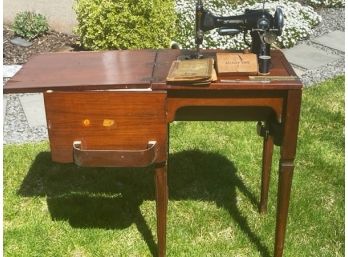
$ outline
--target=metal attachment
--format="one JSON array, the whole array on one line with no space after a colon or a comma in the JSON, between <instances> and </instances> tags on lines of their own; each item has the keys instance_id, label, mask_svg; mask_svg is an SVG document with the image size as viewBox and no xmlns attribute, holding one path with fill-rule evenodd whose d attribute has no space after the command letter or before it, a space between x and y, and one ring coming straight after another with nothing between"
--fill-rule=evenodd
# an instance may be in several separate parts
<instances>
[{"instance_id":1,"label":"metal attachment","mask_svg":"<svg viewBox=\"0 0 348 257\"><path fill-rule=\"evenodd\" d=\"M269 129L263 122L259 121L257 124L257 134L262 137L267 138L269 135Z\"/></svg>"}]
</instances>

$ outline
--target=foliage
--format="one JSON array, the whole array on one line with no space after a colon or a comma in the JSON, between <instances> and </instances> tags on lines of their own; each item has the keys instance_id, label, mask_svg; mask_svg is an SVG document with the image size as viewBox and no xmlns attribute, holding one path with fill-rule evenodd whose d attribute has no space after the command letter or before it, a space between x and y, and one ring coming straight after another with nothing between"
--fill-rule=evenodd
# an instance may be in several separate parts
<instances>
[{"instance_id":1,"label":"foliage","mask_svg":"<svg viewBox=\"0 0 348 257\"><path fill-rule=\"evenodd\" d=\"M111 0L76 0L75 9L77 16L78 25L76 33L80 36L82 45L86 48L95 50L104 49L126 49L149 48L161 48L168 47L174 32L175 12L172 0L121 0L117 1Z\"/></svg>"},{"instance_id":2,"label":"foliage","mask_svg":"<svg viewBox=\"0 0 348 257\"><path fill-rule=\"evenodd\" d=\"M304 0L304 3L311 6L316 7L324 7L328 8L333 7L344 7L345 5L345 0Z\"/></svg>"},{"instance_id":3,"label":"foliage","mask_svg":"<svg viewBox=\"0 0 348 257\"><path fill-rule=\"evenodd\" d=\"M20 36L27 39L33 39L47 32L49 28L46 17L40 14L28 11L24 11L24 12L19 13L15 16L13 25L13 29L16 35Z\"/></svg>"},{"instance_id":4,"label":"foliage","mask_svg":"<svg viewBox=\"0 0 348 257\"><path fill-rule=\"evenodd\" d=\"M321 21L321 17L316 13L312 7L302 6L300 3L281 0L276 2L267 2L266 7L272 15L274 14L276 7L281 7L283 11L285 19L285 23L282 36L278 37L277 44L281 47L290 47L296 44L298 41L307 37L311 34L313 27ZM176 0L176 9L178 16L177 31L175 40L185 48L194 48L194 34L195 6L195 0ZM215 29L204 34L203 48L240 49L248 48L244 42L243 33L231 37L219 35ZM246 3L236 6L232 5L229 0L212 1L204 1L204 7L216 15L223 16L239 15L244 13L245 9L262 9L262 3L258 3L250 4Z\"/></svg>"},{"instance_id":5,"label":"foliage","mask_svg":"<svg viewBox=\"0 0 348 257\"><path fill-rule=\"evenodd\" d=\"M81 168L74 165L53 163L50 158L48 142L38 144L4 145L4 205L3 209L4 243L4 256L18 257L65 256L156 256L156 228L155 193L152 169ZM272 256L273 251L278 173L279 148L275 147L272 166L268 214L261 216L258 211L262 155L262 138L256 135L254 122L177 122L170 125L170 149L168 174L169 194L167 246L167 257L195 256L245 256L249 257ZM288 221L284 256L309 257L344 257L344 251L344 92L344 77L340 76L313 87L304 89L297 152Z\"/></svg>"}]
</instances>

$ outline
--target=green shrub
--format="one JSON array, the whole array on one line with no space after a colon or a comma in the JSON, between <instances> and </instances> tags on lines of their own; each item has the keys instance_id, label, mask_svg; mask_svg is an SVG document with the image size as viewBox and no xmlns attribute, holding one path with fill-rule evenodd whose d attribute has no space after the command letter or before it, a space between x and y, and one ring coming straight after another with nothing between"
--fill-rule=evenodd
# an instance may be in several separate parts
<instances>
[{"instance_id":1,"label":"green shrub","mask_svg":"<svg viewBox=\"0 0 348 257\"><path fill-rule=\"evenodd\" d=\"M78 25L76 32L80 37L81 43L85 48L94 50L111 49L127 49L150 48L163 48L168 47L174 33L176 15L175 17L174 4L172 0L76 0L75 9L77 15Z\"/></svg>"},{"instance_id":2,"label":"green shrub","mask_svg":"<svg viewBox=\"0 0 348 257\"><path fill-rule=\"evenodd\" d=\"M16 35L20 36L27 39L33 39L47 32L49 28L46 17L40 14L28 11L23 11L25 12L18 13L15 17L13 25L13 29Z\"/></svg>"}]
</instances>

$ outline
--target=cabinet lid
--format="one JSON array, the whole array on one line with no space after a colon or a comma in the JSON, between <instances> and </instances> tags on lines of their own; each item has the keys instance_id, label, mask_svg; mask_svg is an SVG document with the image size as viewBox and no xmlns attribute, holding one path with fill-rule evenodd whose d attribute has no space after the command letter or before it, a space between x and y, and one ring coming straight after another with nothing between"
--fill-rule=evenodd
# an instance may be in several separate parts
<instances>
[{"instance_id":1,"label":"cabinet lid","mask_svg":"<svg viewBox=\"0 0 348 257\"><path fill-rule=\"evenodd\" d=\"M156 54L156 50L147 50L139 51L125 50L123 51L106 51L92 52L88 51L82 52L50 53L40 54L31 58L14 77L9 80L4 87L4 93L42 92L48 90L93 90L141 88L150 88L153 69L155 62Z\"/></svg>"}]
</instances>

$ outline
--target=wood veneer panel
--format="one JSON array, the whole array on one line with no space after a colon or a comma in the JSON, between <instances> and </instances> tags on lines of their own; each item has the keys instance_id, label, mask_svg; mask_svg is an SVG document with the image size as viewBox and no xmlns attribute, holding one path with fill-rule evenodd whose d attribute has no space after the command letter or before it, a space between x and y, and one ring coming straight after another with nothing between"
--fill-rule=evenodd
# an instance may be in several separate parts
<instances>
[{"instance_id":1,"label":"wood veneer panel","mask_svg":"<svg viewBox=\"0 0 348 257\"><path fill-rule=\"evenodd\" d=\"M66 163L73 162L73 141L81 141L83 148L90 150L138 150L147 149L149 141L157 141L158 147L157 161L165 161L167 154L167 142L166 103L166 94L162 92L60 92L45 93L44 96L46 112L47 124L53 161Z\"/></svg>"}]
</instances>

